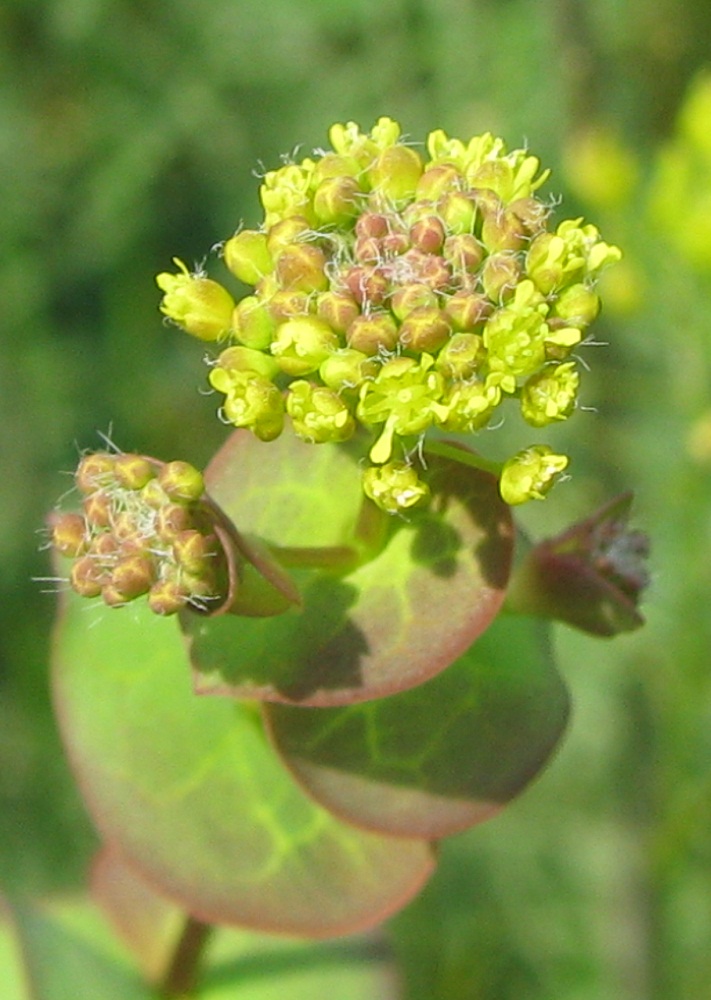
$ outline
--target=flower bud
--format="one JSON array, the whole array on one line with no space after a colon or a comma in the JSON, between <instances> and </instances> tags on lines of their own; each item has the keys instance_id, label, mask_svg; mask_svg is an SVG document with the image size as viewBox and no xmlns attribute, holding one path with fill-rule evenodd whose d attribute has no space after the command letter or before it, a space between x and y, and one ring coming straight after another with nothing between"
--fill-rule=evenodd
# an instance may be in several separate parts
<instances>
[{"instance_id":1,"label":"flower bud","mask_svg":"<svg viewBox=\"0 0 711 1000\"><path fill-rule=\"evenodd\" d=\"M155 478L156 472L154 465L142 456L128 453L123 453L116 456L114 464L114 475L118 484L130 490L141 490L151 479Z\"/></svg>"},{"instance_id":2,"label":"flower bud","mask_svg":"<svg viewBox=\"0 0 711 1000\"><path fill-rule=\"evenodd\" d=\"M311 231L311 226L308 219L303 216L294 215L273 224L269 229L266 235L267 239L267 247L272 258L276 258L286 247L295 243Z\"/></svg>"},{"instance_id":3,"label":"flower bud","mask_svg":"<svg viewBox=\"0 0 711 1000\"><path fill-rule=\"evenodd\" d=\"M450 335L451 329L447 316L443 311L435 307L420 307L411 311L401 325L399 332L399 342L405 349L420 353L424 351L434 353L445 344Z\"/></svg>"},{"instance_id":4,"label":"flower bud","mask_svg":"<svg viewBox=\"0 0 711 1000\"><path fill-rule=\"evenodd\" d=\"M460 191L453 191L443 196L438 204L438 211L450 233L455 234L473 234L477 211L476 204L470 195Z\"/></svg>"},{"instance_id":5,"label":"flower bud","mask_svg":"<svg viewBox=\"0 0 711 1000\"><path fill-rule=\"evenodd\" d=\"M111 573L109 586L112 596L120 596L123 601L130 601L148 592L155 581L155 565L152 559L148 554L143 553L128 556L119 560L114 567Z\"/></svg>"},{"instance_id":6,"label":"flower bud","mask_svg":"<svg viewBox=\"0 0 711 1000\"><path fill-rule=\"evenodd\" d=\"M553 309L553 315L562 319L573 326L586 327L597 317L600 307L600 298L593 290L582 283L578 283L564 289L556 299Z\"/></svg>"},{"instance_id":7,"label":"flower bud","mask_svg":"<svg viewBox=\"0 0 711 1000\"><path fill-rule=\"evenodd\" d=\"M436 367L446 378L459 381L465 381L471 379L484 362L486 354L482 338L479 334L458 332L453 334L437 355Z\"/></svg>"},{"instance_id":8,"label":"flower bud","mask_svg":"<svg viewBox=\"0 0 711 1000\"><path fill-rule=\"evenodd\" d=\"M112 514L112 504L110 495L107 491L99 490L84 499L83 504L84 513L87 520L92 527L104 528L111 526Z\"/></svg>"},{"instance_id":9,"label":"flower bud","mask_svg":"<svg viewBox=\"0 0 711 1000\"><path fill-rule=\"evenodd\" d=\"M445 195L458 191L463 180L461 173L450 163L439 163L427 167L419 179L415 191L415 199L436 203Z\"/></svg>"},{"instance_id":10,"label":"flower bud","mask_svg":"<svg viewBox=\"0 0 711 1000\"><path fill-rule=\"evenodd\" d=\"M205 489L204 479L200 471L185 461L172 461L163 466L158 475L158 481L160 485L170 499L179 503L188 503L196 501L201 497Z\"/></svg>"},{"instance_id":11,"label":"flower bud","mask_svg":"<svg viewBox=\"0 0 711 1000\"><path fill-rule=\"evenodd\" d=\"M325 153L316 163L313 170L312 183L316 190L326 179L352 179L358 177L362 168L356 157L335 153Z\"/></svg>"},{"instance_id":12,"label":"flower bud","mask_svg":"<svg viewBox=\"0 0 711 1000\"><path fill-rule=\"evenodd\" d=\"M63 555L75 558L82 555L86 552L88 542L86 532L86 523L83 516L73 513L65 513L55 516L51 524L51 537L53 547Z\"/></svg>"},{"instance_id":13,"label":"flower bud","mask_svg":"<svg viewBox=\"0 0 711 1000\"><path fill-rule=\"evenodd\" d=\"M389 290L389 281L377 267L363 266L356 266L349 267L342 275L341 279L350 294L359 305L367 308L380 305L385 298Z\"/></svg>"},{"instance_id":14,"label":"flower bud","mask_svg":"<svg viewBox=\"0 0 711 1000\"><path fill-rule=\"evenodd\" d=\"M427 285L423 283L414 283L401 286L391 295L390 306L392 312L398 320L403 321L413 310L423 308L436 308L438 299L434 291Z\"/></svg>"},{"instance_id":15,"label":"flower bud","mask_svg":"<svg viewBox=\"0 0 711 1000\"><path fill-rule=\"evenodd\" d=\"M371 211L364 211L359 215L355 225L355 234L358 239L367 239L372 238L379 239L385 236L390 232L391 222L390 216L385 214Z\"/></svg>"},{"instance_id":16,"label":"flower bud","mask_svg":"<svg viewBox=\"0 0 711 1000\"><path fill-rule=\"evenodd\" d=\"M171 539L175 558L181 569L190 575L199 577L210 572L210 564L216 555L216 538L211 535L205 535L195 529L188 529L179 532Z\"/></svg>"},{"instance_id":17,"label":"flower bud","mask_svg":"<svg viewBox=\"0 0 711 1000\"><path fill-rule=\"evenodd\" d=\"M297 243L288 246L280 252L276 260L276 274L281 285L284 289L308 293L325 290L328 286L328 280L324 271L326 264L326 256L320 248L311 244Z\"/></svg>"},{"instance_id":18,"label":"flower bud","mask_svg":"<svg viewBox=\"0 0 711 1000\"><path fill-rule=\"evenodd\" d=\"M481 237L483 243L490 253L495 253L503 251L517 251L521 249L527 237L525 229L517 215L509 210L501 210L486 214L483 219Z\"/></svg>"},{"instance_id":19,"label":"flower bud","mask_svg":"<svg viewBox=\"0 0 711 1000\"><path fill-rule=\"evenodd\" d=\"M373 191L386 202L399 203L413 196L423 170L422 160L417 152L410 147L399 145L386 148L377 157L367 172L367 179Z\"/></svg>"},{"instance_id":20,"label":"flower bud","mask_svg":"<svg viewBox=\"0 0 711 1000\"><path fill-rule=\"evenodd\" d=\"M79 490L86 495L90 494L113 481L116 456L108 453L99 452L84 455L80 461L75 474L75 481Z\"/></svg>"},{"instance_id":21,"label":"flower bud","mask_svg":"<svg viewBox=\"0 0 711 1000\"><path fill-rule=\"evenodd\" d=\"M410 249L398 261L400 272L405 274L409 282L423 283L435 291L441 291L449 287L452 277L450 268L444 257L432 254L426 254L416 249Z\"/></svg>"},{"instance_id":22,"label":"flower bud","mask_svg":"<svg viewBox=\"0 0 711 1000\"><path fill-rule=\"evenodd\" d=\"M280 289L269 294L267 305L269 312L277 326L283 322L301 316L308 316L310 312L310 304L311 298L308 292L301 291Z\"/></svg>"},{"instance_id":23,"label":"flower bud","mask_svg":"<svg viewBox=\"0 0 711 1000\"><path fill-rule=\"evenodd\" d=\"M575 524L556 537L542 541L530 549L511 579L507 599L507 607L515 613L538 615L563 622L594 635L611 636L640 627L644 621L637 605L650 579L646 564L649 553L649 540L643 532L629 530L627 526L633 494L627 493L609 502L588 518Z\"/></svg>"},{"instance_id":24,"label":"flower bud","mask_svg":"<svg viewBox=\"0 0 711 1000\"><path fill-rule=\"evenodd\" d=\"M355 319L360 313L360 309L354 298L345 292L326 291L320 294L316 301L316 315L337 333L344 334Z\"/></svg>"},{"instance_id":25,"label":"flower bud","mask_svg":"<svg viewBox=\"0 0 711 1000\"><path fill-rule=\"evenodd\" d=\"M388 313L378 313L380 314L363 315L357 316L347 331L347 342L349 347L367 355L373 355L382 352L390 352L394 350L398 341L398 327L392 316Z\"/></svg>"},{"instance_id":26,"label":"flower bud","mask_svg":"<svg viewBox=\"0 0 711 1000\"><path fill-rule=\"evenodd\" d=\"M160 580L153 584L148 594L148 606L153 613L162 616L171 616L184 608L187 602L187 598L183 590L175 580Z\"/></svg>"},{"instance_id":27,"label":"flower bud","mask_svg":"<svg viewBox=\"0 0 711 1000\"><path fill-rule=\"evenodd\" d=\"M102 591L102 587L108 578L106 573L100 565L90 556L81 556L73 565L70 572L70 584L76 593L83 597L97 597Z\"/></svg>"},{"instance_id":28,"label":"flower bud","mask_svg":"<svg viewBox=\"0 0 711 1000\"><path fill-rule=\"evenodd\" d=\"M238 303L233 313L233 328L235 337L245 346L257 350L263 350L269 347L277 325L270 308L254 296L247 296Z\"/></svg>"},{"instance_id":29,"label":"flower bud","mask_svg":"<svg viewBox=\"0 0 711 1000\"><path fill-rule=\"evenodd\" d=\"M481 278L483 289L491 302L496 303L506 300L514 292L521 275L521 267L516 257L507 252L493 254L486 258L481 273Z\"/></svg>"},{"instance_id":30,"label":"flower bud","mask_svg":"<svg viewBox=\"0 0 711 1000\"><path fill-rule=\"evenodd\" d=\"M409 232L410 241L413 247L425 253L438 253L442 248L446 236L444 225L438 216L431 214L420 219L411 226Z\"/></svg>"},{"instance_id":31,"label":"flower bud","mask_svg":"<svg viewBox=\"0 0 711 1000\"><path fill-rule=\"evenodd\" d=\"M156 530L159 537L165 541L172 541L179 533L189 530L193 524L193 514L189 508L183 504L171 503L165 494L165 501L157 511L156 524Z\"/></svg>"},{"instance_id":32,"label":"flower bud","mask_svg":"<svg viewBox=\"0 0 711 1000\"><path fill-rule=\"evenodd\" d=\"M361 192L358 182L352 177L333 177L324 180L314 192L314 211L319 222L326 225L342 225L350 220L357 214L359 207L358 198Z\"/></svg>"},{"instance_id":33,"label":"flower bud","mask_svg":"<svg viewBox=\"0 0 711 1000\"><path fill-rule=\"evenodd\" d=\"M226 289L216 282L206 277L191 275L182 261L176 258L173 260L183 273L176 275L161 272L156 278L156 282L164 294L160 309L168 318L176 323L193 336L206 341L216 341L230 332L232 315L235 305L233 298Z\"/></svg>"},{"instance_id":34,"label":"flower bud","mask_svg":"<svg viewBox=\"0 0 711 1000\"><path fill-rule=\"evenodd\" d=\"M446 261L450 263L455 273L473 273L477 271L483 261L485 254L484 248L478 239L471 233L461 233L454 235L448 236L444 243L442 254Z\"/></svg>"},{"instance_id":35,"label":"flower bud","mask_svg":"<svg viewBox=\"0 0 711 1000\"><path fill-rule=\"evenodd\" d=\"M448 297L445 303L444 310L453 328L460 331L471 331L477 326L485 321L492 312L492 303L485 295L461 290Z\"/></svg>"},{"instance_id":36,"label":"flower bud","mask_svg":"<svg viewBox=\"0 0 711 1000\"><path fill-rule=\"evenodd\" d=\"M358 350L350 348L342 348L328 357L319 368L319 374L324 383L330 388L338 392L359 387L365 379L374 377L378 369L378 360Z\"/></svg>"},{"instance_id":37,"label":"flower bud","mask_svg":"<svg viewBox=\"0 0 711 1000\"><path fill-rule=\"evenodd\" d=\"M225 419L237 427L247 427L261 440L266 441L272 440L279 436L283 428L284 406L281 393L269 379L250 371L244 371L217 366L210 372L209 379L212 386L226 395L222 410Z\"/></svg>"},{"instance_id":38,"label":"flower bud","mask_svg":"<svg viewBox=\"0 0 711 1000\"><path fill-rule=\"evenodd\" d=\"M225 242L222 253L223 258L229 270L240 280L247 284L254 285L264 276L271 273L275 267L268 245L266 233L250 230L243 230Z\"/></svg>"},{"instance_id":39,"label":"flower bud","mask_svg":"<svg viewBox=\"0 0 711 1000\"><path fill-rule=\"evenodd\" d=\"M248 372L259 375L265 379L272 380L281 370L277 362L272 356L261 351L242 346L233 346L221 352L216 365L232 372L239 371ZM213 383L214 388L218 388L217 384Z\"/></svg>"}]
</instances>

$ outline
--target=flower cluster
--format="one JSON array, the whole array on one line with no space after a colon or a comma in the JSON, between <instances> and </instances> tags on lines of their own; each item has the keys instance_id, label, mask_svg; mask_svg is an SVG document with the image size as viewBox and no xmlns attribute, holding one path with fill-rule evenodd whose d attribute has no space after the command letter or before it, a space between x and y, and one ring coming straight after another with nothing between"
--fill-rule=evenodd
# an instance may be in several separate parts
<instances>
[{"instance_id":1,"label":"flower cluster","mask_svg":"<svg viewBox=\"0 0 711 1000\"><path fill-rule=\"evenodd\" d=\"M163 464L136 454L96 452L82 457L74 477L82 500L82 513L57 513L50 524L53 548L74 560L68 577L73 590L85 597L102 597L107 606L120 606L146 594L150 609L160 615L172 615L187 605L198 611L223 605L230 590L229 569L213 511L203 501L204 485L201 473L184 461Z\"/></svg>"},{"instance_id":2,"label":"flower cluster","mask_svg":"<svg viewBox=\"0 0 711 1000\"><path fill-rule=\"evenodd\" d=\"M260 188L264 219L260 229L239 231L221 247L224 261L232 275L253 289L236 304L228 290L202 273L191 275L179 260L180 274L159 274L163 313L197 338L229 342L210 369L209 383L224 396L222 418L268 442L279 435L288 416L297 436L314 443L345 441L361 426L371 433L370 467L364 470L365 491L384 509L398 512L428 495L411 464L412 447L430 427L465 434L484 428L505 399L517 399L523 419L536 429L567 418L575 409L579 378L573 354L600 309L594 283L604 266L621 258L619 249L602 241L596 228L575 218L549 230L550 208L535 195L549 174L523 148L508 152L502 140L487 133L463 142L437 130L428 135L426 157L402 140L398 123L383 117L367 135L353 123L333 125L330 134L332 149L267 173ZM507 463L509 487L501 492L511 504L543 496L568 460L534 444Z\"/></svg>"}]
</instances>

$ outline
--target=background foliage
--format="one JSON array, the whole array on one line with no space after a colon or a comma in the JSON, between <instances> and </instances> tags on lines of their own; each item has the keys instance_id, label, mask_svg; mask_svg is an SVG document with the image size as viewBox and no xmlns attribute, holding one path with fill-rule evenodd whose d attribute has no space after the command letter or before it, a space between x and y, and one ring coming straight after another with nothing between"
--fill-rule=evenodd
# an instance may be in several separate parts
<instances>
[{"instance_id":1,"label":"background foliage","mask_svg":"<svg viewBox=\"0 0 711 1000\"><path fill-rule=\"evenodd\" d=\"M525 518L534 532L554 532L624 487L637 489L637 521L654 536L654 583L647 602L648 627L608 645L560 630L561 662L577 704L571 731L555 762L533 788L498 819L445 845L438 876L389 929L408 1000L544 1000L694 1000L706 997L711 973L711 627L711 355L709 258L690 253L679 231L708 244L711 166L698 149L670 205L659 207L693 141L677 114L709 54L711 11L704 0L617 0L585 5L570 0L253 0L173 0L11 0L0 8L0 323L0 560L0 884L7 893L46 894L79 886L94 842L59 747L48 700L45 665L54 599L30 579L49 572L35 532L68 479L55 471L74 467L78 447L93 446L111 428L119 446L204 464L225 434L199 390L204 383L198 344L161 325L153 276L176 255L197 262L217 240L258 219L256 170L277 165L282 152L323 145L331 122L353 119L368 128L381 113L393 116L417 139L436 126L461 137L492 129L514 146L524 141L555 171L548 188L565 198L565 216L587 213L627 255L610 283L599 334L610 346L591 352L584 411L558 432L571 441L573 480Z\"/></svg>"}]
</instances>

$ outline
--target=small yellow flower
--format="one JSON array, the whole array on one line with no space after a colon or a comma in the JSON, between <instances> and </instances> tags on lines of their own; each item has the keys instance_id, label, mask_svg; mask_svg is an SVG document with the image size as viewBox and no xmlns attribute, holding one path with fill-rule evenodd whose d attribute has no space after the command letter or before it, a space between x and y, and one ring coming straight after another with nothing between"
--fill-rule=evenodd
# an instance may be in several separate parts
<instances>
[{"instance_id":1,"label":"small yellow flower","mask_svg":"<svg viewBox=\"0 0 711 1000\"><path fill-rule=\"evenodd\" d=\"M536 445L521 451L505 462L502 470L499 487L503 500L510 505L518 505L532 499L542 500L569 463L568 456L554 454L548 446Z\"/></svg>"}]
</instances>

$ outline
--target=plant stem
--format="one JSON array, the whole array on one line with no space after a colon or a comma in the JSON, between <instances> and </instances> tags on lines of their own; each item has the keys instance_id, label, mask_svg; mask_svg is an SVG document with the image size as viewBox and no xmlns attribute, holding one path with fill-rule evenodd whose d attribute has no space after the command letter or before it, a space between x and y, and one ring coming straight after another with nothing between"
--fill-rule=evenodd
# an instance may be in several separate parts
<instances>
[{"instance_id":1,"label":"plant stem","mask_svg":"<svg viewBox=\"0 0 711 1000\"><path fill-rule=\"evenodd\" d=\"M189 997L197 986L200 963L205 948L213 929L212 925L199 921L191 916L187 916L181 933L162 981L159 987L159 995L166 998Z\"/></svg>"},{"instance_id":2,"label":"plant stem","mask_svg":"<svg viewBox=\"0 0 711 1000\"><path fill-rule=\"evenodd\" d=\"M442 440L426 440L425 447L426 454L433 455L457 462L466 466L490 473L498 478L501 474L502 464L484 458L480 455L465 448Z\"/></svg>"}]
</instances>

